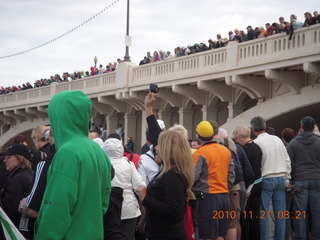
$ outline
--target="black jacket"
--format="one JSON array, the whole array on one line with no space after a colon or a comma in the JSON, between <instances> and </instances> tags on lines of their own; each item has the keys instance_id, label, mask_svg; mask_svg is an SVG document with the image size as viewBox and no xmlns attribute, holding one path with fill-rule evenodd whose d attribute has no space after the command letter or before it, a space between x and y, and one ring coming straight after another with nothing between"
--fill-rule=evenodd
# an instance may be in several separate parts
<instances>
[{"instance_id":1,"label":"black jacket","mask_svg":"<svg viewBox=\"0 0 320 240\"><path fill-rule=\"evenodd\" d=\"M184 175L180 174L177 169L173 168L159 177L156 176L149 184L147 188L147 194L141 205L146 206L146 216L145 235L151 239L159 239L163 240L170 239L187 239L185 227L184 217L186 206L186 195L187 181Z\"/></svg>"},{"instance_id":2,"label":"black jacket","mask_svg":"<svg viewBox=\"0 0 320 240\"><path fill-rule=\"evenodd\" d=\"M32 165L32 169L35 173L37 166L37 164L45 158L49 156L53 153L50 143L46 143L48 144L43 145L40 149L33 152L33 156L31 160L30 160Z\"/></svg>"},{"instance_id":3,"label":"black jacket","mask_svg":"<svg viewBox=\"0 0 320 240\"><path fill-rule=\"evenodd\" d=\"M297 181L308 180L320 180L320 138L310 131L305 131L298 135L297 137L290 141L289 145L287 146L287 150L291 161L292 169L291 174L293 182Z\"/></svg>"},{"instance_id":4,"label":"black jacket","mask_svg":"<svg viewBox=\"0 0 320 240\"><path fill-rule=\"evenodd\" d=\"M7 180L1 192L1 199L0 204L1 206L8 216L18 228L21 216L21 215L18 211L19 204L23 197L27 197L31 190L33 183L33 171L26 169L21 169L19 166L11 171L7 178Z\"/></svg>"}]
</instances>

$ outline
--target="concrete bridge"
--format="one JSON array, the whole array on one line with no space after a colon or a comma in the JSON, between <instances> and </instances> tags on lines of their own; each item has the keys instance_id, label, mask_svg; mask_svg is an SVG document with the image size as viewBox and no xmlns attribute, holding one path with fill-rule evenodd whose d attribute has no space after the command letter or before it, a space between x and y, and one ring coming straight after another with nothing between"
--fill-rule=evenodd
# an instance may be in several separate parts
<instances>
[{"instance_id":1,"label":"concrete bridge","mask_svg":"<svg viewBox=\"0 0 320 240\"><path fill-rule=\"evenodd\" d=\"M146 127L144 105L144 98L148 91L149 83L156 83L160 88L154 108L156 116L163 120L168 127L178 122L187 128L190 138L195 138L195 125L202 120L214 120L227 129L230 135L236 126L242 124L248 125L250 120L253 116L260 115L268 119L268 125L276 128L278 133L285 127L291 127L298 131L300 118L305 115L312 115L318 122L320 118L320 24L296 30L291 41L285 33L275 35L242 43L230 42L227 47L207 51L199 53L140 66L129 63L121 63L116 72L108 73L64 83L54 83L50 86L33 89L0 96L0 146L6 146L15 135L23 133L30 136L30 131L39 124L45 124L49 123L46 112L50 99L56 94L62 91L73 90L81 90L91 98L93 103L92 124L104 125L109 133L114 132L118 124L123 124L125 131L125 139L131 135L135 141L137 153L145 138L144 134Z\"/></svg>"}]
</instances>

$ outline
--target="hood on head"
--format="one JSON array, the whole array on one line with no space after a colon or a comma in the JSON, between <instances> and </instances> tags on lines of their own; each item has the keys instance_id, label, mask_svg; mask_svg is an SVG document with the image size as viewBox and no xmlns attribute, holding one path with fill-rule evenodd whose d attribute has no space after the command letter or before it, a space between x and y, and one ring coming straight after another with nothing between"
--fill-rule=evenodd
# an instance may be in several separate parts
<instances>
[{"instance_id":1,"label":"hood on head","mask_svg":"<svg viewBox=\"0 0 320 240\"><path fill-rule=\"evenodd\" d=\"M57 151L64 143L69 141L77 137L83 137L88 138L89 128L89 121L92 109L92 104L91 100L87 95L80 91L65 91L57 94L52 98L49 104L48 109L48 113L52 131Z\"/></svg>"},{"instance_id":2,"label":"hood on head","mask_svg":"<svg viewBox=\"0 0 320 240\"><path fill-rule=\"evenodd\" d=\"M114 158L112 159L118 158L122 158L124 153L124 149L123 145L121 141L115 138L109 138L103 143L102 148L108 156L110 158Z\"/></svg>"}]
</instances>

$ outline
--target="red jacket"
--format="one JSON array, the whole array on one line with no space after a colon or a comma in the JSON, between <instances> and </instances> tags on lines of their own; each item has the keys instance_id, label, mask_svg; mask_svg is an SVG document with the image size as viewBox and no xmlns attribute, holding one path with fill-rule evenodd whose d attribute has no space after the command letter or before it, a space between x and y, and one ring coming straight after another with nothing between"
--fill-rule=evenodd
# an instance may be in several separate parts
<instances>
[{"instance_id":1,"label":"red jacket","mask_svg":"<svg viewBox=\"0 0 320 240\"><path fill-rule=\"evenodd\" d=\"M267 32L263 35L266 36L273 35L274 30L273 26L269 26L271 27L267 28Z\"/></svg>"},{"instance_id":2,"label":"red jacket","mask_svg":"<svg viewBox=\"0 0 320 240\"><path fill-rule=\"evenodd\" d=\"M126 152L124 152L124 156L128 158L128 160L133 162L137 170L138 168L138 164L140 157L140 155L133 153L131 158L131 154Z\"/></svg>"}]
</instances>

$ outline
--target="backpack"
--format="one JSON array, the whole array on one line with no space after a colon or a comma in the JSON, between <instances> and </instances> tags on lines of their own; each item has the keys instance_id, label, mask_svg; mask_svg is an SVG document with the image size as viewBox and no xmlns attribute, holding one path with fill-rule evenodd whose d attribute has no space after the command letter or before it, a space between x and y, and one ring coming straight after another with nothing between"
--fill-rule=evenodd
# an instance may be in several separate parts
<instances>
[{"instance_id":1,"label":"backpack","mask_svg":"<svg viewBox=\"0 0 320 240\"><path fill-rule=\"evenodd\" d=\"M235 180L233 184L235 185L242 181L244 179L242 166L238 156L238 154L237 152L230 149L229 147L229 143L227 138L224 138L224 142L223 145L229 149L231 153L231 157L234 163Z\"/></svg>"}]
</instances>

